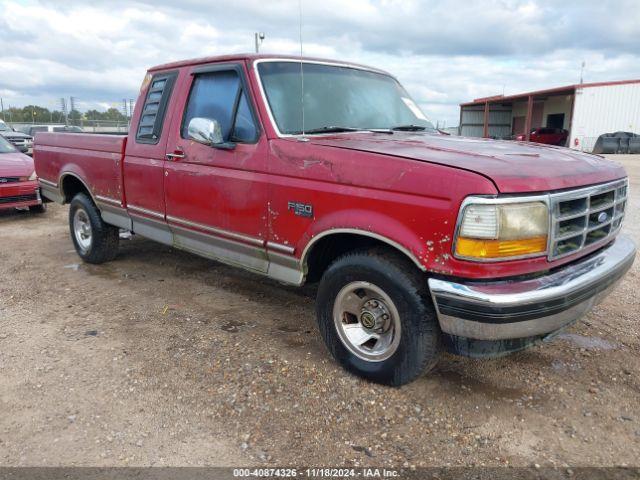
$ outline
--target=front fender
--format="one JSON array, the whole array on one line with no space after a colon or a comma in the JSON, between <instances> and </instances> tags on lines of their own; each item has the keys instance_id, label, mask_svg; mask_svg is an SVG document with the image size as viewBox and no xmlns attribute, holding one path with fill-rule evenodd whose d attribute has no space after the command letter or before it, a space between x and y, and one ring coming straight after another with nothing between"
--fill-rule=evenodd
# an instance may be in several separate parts
<instances>
[{"instance_id":1,"label":"front fender","mask_svg":"<svg viewBox=\"0 0 640 480\"><path fill-rule=\"evenodd\" d=\"M424 271L428 270L426 259L428 251L427 241L395 218L376 212L354 209L349 209L331 213L323 216L312 223L302 237L297 250L302 251L301 260L304 265L313 246L321 239L333 234L342 234L346 233L374 238L388 244L400 251L412 260L418 268Z\"/></svg>"}]
</instances>

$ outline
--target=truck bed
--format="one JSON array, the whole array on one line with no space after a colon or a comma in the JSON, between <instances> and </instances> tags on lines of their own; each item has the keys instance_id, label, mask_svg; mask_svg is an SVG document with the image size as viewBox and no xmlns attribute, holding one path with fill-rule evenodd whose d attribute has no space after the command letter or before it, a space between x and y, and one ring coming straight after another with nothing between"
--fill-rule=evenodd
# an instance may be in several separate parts
<instances>
[{"instance_id":1,"label":"truck bed","mask_svg":"<svg viewBox=\"0 0 640 480\"><path fill-rule=\"evenodd\" d=\"M33 156L37 175L41 181L43 195L47 198L54 201L63 201L60 187L67 177L76 177L84 183L96 198L101 197L106 201L124 204L122 168L127 139L127 135L115 135L75 133L57 133L39 132L36 137Z\"/></svg>"}]
</instances>

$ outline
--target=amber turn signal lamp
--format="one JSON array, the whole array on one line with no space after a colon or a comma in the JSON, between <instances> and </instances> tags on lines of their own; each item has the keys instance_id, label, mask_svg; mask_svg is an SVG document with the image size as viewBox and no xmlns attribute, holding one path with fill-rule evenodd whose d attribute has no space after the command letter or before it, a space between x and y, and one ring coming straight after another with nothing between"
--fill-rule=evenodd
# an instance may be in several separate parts
<instances>
[{"instance_id":1,"label":"amber turn signal lamp","mask_svg":"<svg viewBox=\"0 0 640 480\"><path fill-rule=\"evenodd\" d=\"M484 258L489 259L519 256L523 256L546 252L547 246L547 236L540 236L524 239L513 240L477 239L460 237L456 243L456 254L460 257L474 257L480 259Z\"/></svg>"}]
</instances>

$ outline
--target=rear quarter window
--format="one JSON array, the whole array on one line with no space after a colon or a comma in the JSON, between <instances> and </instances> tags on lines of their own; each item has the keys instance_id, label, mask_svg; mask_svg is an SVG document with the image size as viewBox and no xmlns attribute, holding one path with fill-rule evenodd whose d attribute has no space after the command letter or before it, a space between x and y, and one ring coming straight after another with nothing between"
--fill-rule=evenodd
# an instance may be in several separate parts
<instances>
[{"instance_id":1,"label":"rear quarter window","mask_svg":"<svg viewBox=\"0 0 640 480\"><path fill-rule=\"evenodd\" d=\"M137 143L157 144L161 136L166 111L169 99L177 76L177 72L169 72L165 73L155 74L151 79L140 117L136 134L136 139Z\"/></svg>"}]
</instances>

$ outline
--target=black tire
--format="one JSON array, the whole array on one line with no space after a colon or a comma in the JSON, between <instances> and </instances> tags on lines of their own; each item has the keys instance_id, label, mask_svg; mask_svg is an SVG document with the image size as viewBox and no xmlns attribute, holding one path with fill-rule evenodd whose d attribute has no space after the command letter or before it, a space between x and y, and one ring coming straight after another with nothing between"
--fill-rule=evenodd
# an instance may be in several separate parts
<instances>
[{"instance_id":1,"label":"black tire","mask_svg":"<svg viewBox=\"0 0 640 480\"><path fill-rule=\"evenodd\" d=\"M395 386L403 385L410 382L436 365L441 352L441 333L434 308L428 292L427 278L409 260L394 252L377 249L346 254L333 262L324 274L320 283L316 302L317 318L320 331L329 350L333 356L343 367L359 376L378 383ZM367 282L378 287L390 298L399 314L400 330L400 339L395 350L388 358L377 361L369 361L353 353L342 340L335 324L333 311L339 292L354 282Z\"/></svg>"},{"instance_id":2,"label":"black tire","mask_svg":"<svg viewBox=\"0 0 640 480\"><path fill-rule=\"evenodd\" d=\"M69 217L70 234L76 251L81 258L86 262L94 264L99 264L112 260L117 256L119 241L119 228L115 227L104 222L101 217L100 212L89 196L84 193L78 193L72 200L70 204ZM82 247L74 229L74 218L79 210L83 211L90 225L90 233L88 245Z\"/></svg>"},{"instance_id":3,"label":"black tire","mask_svg":"<svg viewBox=\"0 0 640 480\"><path fill-rule=\"evenodd\" d=\"M46 204L42 203L41 204L32 206L29 207L29 212L39 214L45 213L47 209Z\"/></svg>"}]
</instances>

